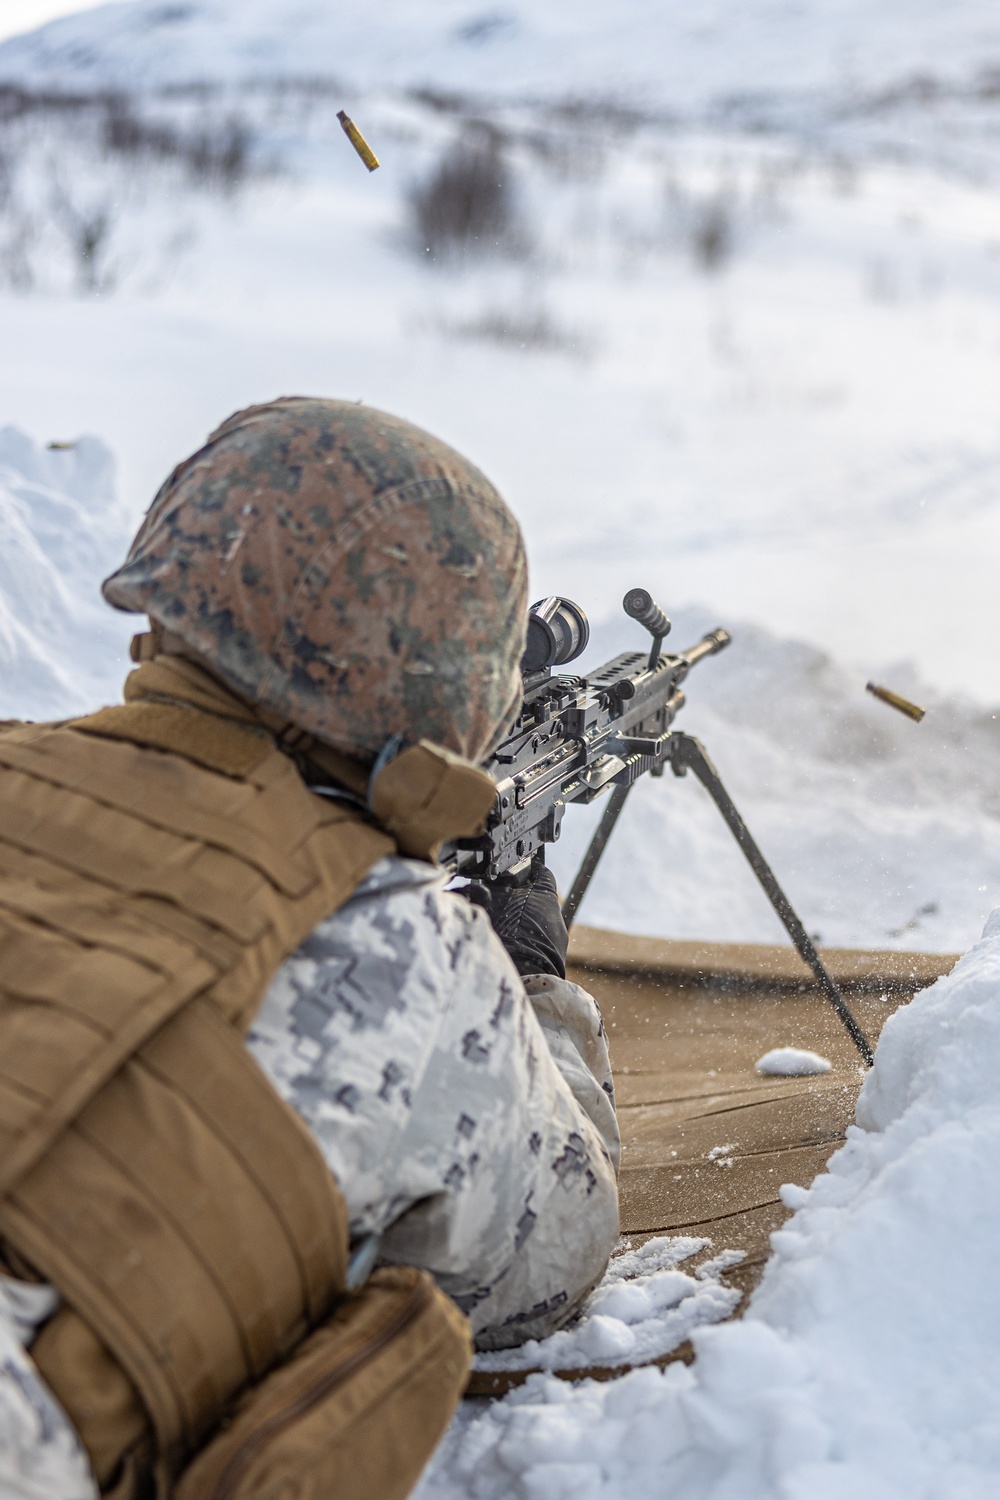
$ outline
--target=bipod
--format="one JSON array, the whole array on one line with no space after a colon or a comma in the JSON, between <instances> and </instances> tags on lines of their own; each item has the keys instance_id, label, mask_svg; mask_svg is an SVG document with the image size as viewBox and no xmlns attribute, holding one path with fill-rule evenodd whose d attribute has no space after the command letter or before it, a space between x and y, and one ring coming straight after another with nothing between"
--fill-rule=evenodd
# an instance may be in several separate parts
<instances>
[{"instance_id":1,"label":"bipod","mask_svg":"<svg viewBox=\"0 0 1000 1500\"><path fill-rule=\"evenodd\" d=\"M711 796L801 957L813 973L868 1067L874 1059L871 1045L826 968L802 923L748 829L700 741L685 733L675 730L670 736L669 752L671 768L676 776L684 776L690 768ZM597 829L592 838L563 907L567 927L571 926L632 785L615 787Z\"/></svg>"}]
</instances>

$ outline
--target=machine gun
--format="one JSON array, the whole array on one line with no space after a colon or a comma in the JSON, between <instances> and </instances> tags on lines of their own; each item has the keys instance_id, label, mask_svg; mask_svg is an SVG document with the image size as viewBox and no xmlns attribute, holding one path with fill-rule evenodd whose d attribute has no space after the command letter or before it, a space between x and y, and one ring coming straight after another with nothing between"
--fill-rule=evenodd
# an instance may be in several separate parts
<instances>
[{"instance_id":1,"label":"machine gun","mask_svg":"<svg viewBox=\"0 0 1000 1500\"><path fill-rule=\"evenodd\" d=\"M694 666L728 646L732 637L723 629L714 630L693 646L674 655L660 652L671 622L645 589L632 589L624 596L623 609L653 637L650 650L620 653L588 676L556 675L552 670L578 658L589 643L589 625L583 610L567 598L550 596L531 607L522 666L524 697L518 718L485 767L497 784L497 798L484 835L456 842L447 860L458 875L482 881L523 879L543 845L557 841L567 804L587 804L609 791L609 801L562 907L567 926L571 925L633 784L643 775L662 776L668 765L677 777L692 771L712 797L803 960L809 966L867 1064L873 1061L872 1049L722 783L701 742L671 726L686 700L681 685Z\"/></svg>"}]
</instances>

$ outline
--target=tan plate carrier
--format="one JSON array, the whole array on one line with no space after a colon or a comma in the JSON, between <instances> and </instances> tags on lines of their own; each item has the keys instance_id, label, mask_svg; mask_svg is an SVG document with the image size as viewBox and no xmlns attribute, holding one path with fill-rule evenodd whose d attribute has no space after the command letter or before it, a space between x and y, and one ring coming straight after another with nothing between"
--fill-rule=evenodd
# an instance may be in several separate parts
<instances>
[{"instance_id":1,"label":"tan plate carrier","mask_svg":"<svg viewBox=\"0 0 1000 1500\"><path fill-rule=\"evenodd\" d=\"M315 1494L405 1494L452 1411L466 1376L469 1338L465 1322L420 1272L378 1272L367 1299L343 1303L347 1238L345 1205L314 1140L247 1053L242 1039L277 968L317 923L342 904L373 864L401 843L348 806L311 794L288 756L240 704L194 667L175 668L160 658L131 675L124 705L66 725L14 727L0 734L0 1230L8 1263L57 1286L64 1303L31 1348L34 1360L81 1435L102 1489L117 1496ZM356 1369L372 1339L385 1366L385 1344L409 1329L411 1369L385 1367L364 1398L379 1408L399 1386L411 1403L384 1455L359 1459L344 1434L361 1410L356 1392L334 1420L322 1401ZM355 1462L358 1491L342 1474L308 1473L312 1441ZM428 753L417 766L418 802L442 801ZM222 1419L229 1424L177 1488L176 1479ZM303 1470L287 1491L289 1461Z\"/></svg>"}]
</instances>

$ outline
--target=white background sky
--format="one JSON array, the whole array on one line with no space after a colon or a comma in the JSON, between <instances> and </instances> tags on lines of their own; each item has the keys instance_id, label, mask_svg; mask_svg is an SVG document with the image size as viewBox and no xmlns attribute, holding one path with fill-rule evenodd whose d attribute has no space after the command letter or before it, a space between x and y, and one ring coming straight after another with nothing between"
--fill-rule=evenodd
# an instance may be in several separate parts
<instances>
[{"instance_id":1,"label":"white background sky","mask_svg":"<svg viewBox=\"0 0 1000 1500\"><path fill-rule=\"evenodd\" d=\"M0 0L0 40L18 33L29 31L56 17L73 12L92 8L104 0Z\"/></svg>"}]
</instances>

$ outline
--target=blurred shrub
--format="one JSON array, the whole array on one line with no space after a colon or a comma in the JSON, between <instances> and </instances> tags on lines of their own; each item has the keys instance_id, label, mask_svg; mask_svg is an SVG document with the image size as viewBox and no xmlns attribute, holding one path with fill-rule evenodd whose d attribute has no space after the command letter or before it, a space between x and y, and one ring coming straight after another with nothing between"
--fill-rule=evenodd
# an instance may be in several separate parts
<instances>
[{"instance_id":1,"label":"blurred shrub","mask_svg":"<svg viewBox=\"0 0 1000 1500\"><path fill-rule=\"evenodd\" d=\"M593 333L558 323L547 308L539 304L506 308L499 306L488 308L471 317L454 319L439 319L431 326L448 337L461 340L491 343L505 348L527 352L558 353L585 361L595 353L597 345Z\"/></svg>"},{"instance_id":2,"label":"blurred shrub","mask_svg":"<svg viewBox=\"0 0 1000 1500\"><path fill-rule=\"evenodd\" d=\"M698 206L693 216L690 232L691 245L696 263L707 272L719 269L732 255L735 242L734 203L730 197L721 196Z\"/></svg>"},{"instance_id":3,"label":"blurred shrub","mask_svg":"<svg viewBox=\"0 0 1000 1500\"><path fill-rule=\"evenodd\" d=\"M103 143L107 151L127 158L175 161L183 166L193 180L201 184L229 189L238 186L249 170L252 139L251 131L244 121L232 116L214 120L205 120L186 130L161 120L150 120L137 113L131 101L125 96L118 95L104 101Z\"/></svg>"},{"instance_id":4,"label":"blurred shrub","mask_svg":"<svg viewBox=\"0 0 1000 1500\"><path fill-rule=\"evenodd\" d=\"M666 204L667 237L685 247L697 269L707 274L717 273L727 266L764 214L760 193L743 191L733 182L720 182L713 186L692 186L672 181L668 185Z\"/></svg>"},{"instance_id":5,"label":"blurred shrub","mask_svg":"<svg viewBox=\"0 0 1000 1500\"><path fill-rule=\"evenodd\" d=\"M22 292L37 286L69 286L89 294L110 290L125 269L148 255L143 240L157 216L156 200L185 187L203 193L229 196L262 170L257 160L256 138L245 118L222 98L205 95L170 99L164 96L139 102L122 92L62 93L0 84L0 284Z\"/></svg>"},{"instance_id":6,"label":"blurred shrub","mask_svg":"<svg viewBox=\"0 0 1000 1500\"><path fill-rule=\"evenodd\" d=\"M106 263L115 216L110 201L93 202L75 198L56 177L52 182L51 199L53 212L69 241L74 259L77 290L86 293L94 293L109 289L113 282L113 273Z\"/></svg>"},{"instance_id":7,"label":"blurred shrub","mask_svg":"<svg viewBox=\"0 0 1000 1500\"><path fill-rule=\"evenodd\" d=\"M412 237L418 251L433 260L482 257L499 254L521 254L527 249L527 237L519 217L512 171L495 132L486 132L462 139L447 149L429 177L410 191L409 204L412 217Z\"/></svg>"}]
</instances>

